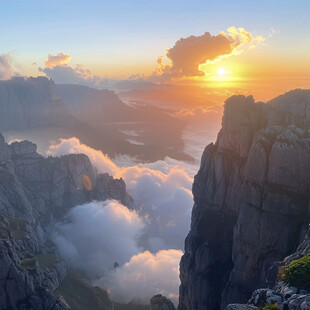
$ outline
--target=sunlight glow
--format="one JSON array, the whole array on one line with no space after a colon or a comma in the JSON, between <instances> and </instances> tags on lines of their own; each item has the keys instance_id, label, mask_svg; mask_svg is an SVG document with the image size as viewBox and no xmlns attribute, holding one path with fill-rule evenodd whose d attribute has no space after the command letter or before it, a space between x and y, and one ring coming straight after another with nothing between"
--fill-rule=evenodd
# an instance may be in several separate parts
<instances>
[{"instance_id":1,"label":"sunlight glow","mask_svg":"<svg viewBox=\"0 0 310 310\"><path fill-rule=\"evenodd\" d=\"M217 70L217 74L220 75L225 75L227 73L225 69L224 68L220 68Z\"/></svg>"}]
</instances>

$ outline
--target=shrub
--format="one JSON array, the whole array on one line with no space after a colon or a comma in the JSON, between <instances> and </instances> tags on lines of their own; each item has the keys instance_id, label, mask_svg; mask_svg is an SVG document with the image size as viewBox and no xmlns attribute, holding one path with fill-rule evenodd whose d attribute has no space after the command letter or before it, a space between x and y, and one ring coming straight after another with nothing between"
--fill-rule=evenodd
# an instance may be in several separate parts
<instances>
[{"instance_id":1,"label":"shrub","mask_svg":"<svg viewBox=\"0 0 310 310\"><path fill-rule=\"evenodd\" d=\"M263 310L281 310L281 308L276 304L267 304L269 305L265 305L263 308Z\"/></svg>"},{"instance_id":2,"label":"shrub","mask_svg":"<svg viewBox=\"0 0 310 310\"><path fill-rule=\"evenodd\" d=\"M284 267L282 271L282 277L284 281L288 282L292 286L302 289L310 290L310 253L301 258L293 261L287 266Z\"/></svg>"}]
</instances>

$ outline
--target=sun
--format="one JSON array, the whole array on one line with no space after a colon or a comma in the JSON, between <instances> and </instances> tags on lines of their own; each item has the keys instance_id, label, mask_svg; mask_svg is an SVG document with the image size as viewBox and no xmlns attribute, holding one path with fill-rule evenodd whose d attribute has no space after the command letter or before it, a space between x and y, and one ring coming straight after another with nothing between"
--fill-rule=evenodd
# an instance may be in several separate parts
<instances>
[{"instance_id":1,"label":"sun","mask_svg":"<svg viewBox=\"0 0 310 310\"><path fill-rule=\"evenodd\" d=\"M220 75L225 75L227 73L225 69L224 68L220 68L217 70L217 74Z\"/></svg>"}]
</instances>

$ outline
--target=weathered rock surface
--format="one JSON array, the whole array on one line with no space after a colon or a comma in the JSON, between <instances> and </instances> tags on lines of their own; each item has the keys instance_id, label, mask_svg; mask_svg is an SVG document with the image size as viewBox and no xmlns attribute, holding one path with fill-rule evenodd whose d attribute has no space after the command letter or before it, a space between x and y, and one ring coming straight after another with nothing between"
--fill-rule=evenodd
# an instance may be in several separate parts
<instances>
[{"instance_id":1,"label":"weathered rock surface","mask_svg":"<svg viewBox=\"0 0 310 310\"><path fill-rule=\"evenodd\" d=\"M180 310L203 310L224 309L229 303L244 303L249 299L254 289L267 285L266 277L268 269L277 261L292 253L305 234L309 220L310 162L310 90L294 90L267 103L255 103L252 97L234 96L226 101L222 124L216 143L207 146L202 156L200 169L195 178L193 186L194 201L191 228L185 243L185 252L180 264Z\"/></svg>"},{"instance_id":2,"label":"weathered rock surface","mask_svg":"<svg viewBox=\"0 0 310 310\"><path fill-rule=\"evenodd\" d=\"M290 283L284 283L277 275L279 266L286 266L294 260L298 259L310 253L310 227L305 238L294 253L290 255L280 262L275 262L269 271L272 271L273 279L270 278L272 285L268 288L262 288L255 290L248 302L248 304L228 305L225 310L242 310L250 307L254 307L258 309L271 304L275 304L284 310L310 310L310 292L304 289L290 286Z\"/></svg>"},{"instance_id":3,"label":"weathered rock surface","mask_svg":"<svg viewBox=\"0 0 310 310\"><path fill-rule=\"evenodd\" d=\"M135 207L132 198L127 194L124 180L117 180L107 174L97 175L94 170L87 156L79 154L63 156L59 158L48 157L44 158L36 152L36 145L28 141L18 142L7 145L0 134L0 292L0 309L51 310L70 309L64 299L55 292L68 273L68 267L57 255L55 247L48 238L48 227L63 216L71 207L94 200L116 199L130 208Z\"/></svg>"},{"instance_id":4,"label":"weathered rock surface","mask_svg":"<svg viewBox=\"0 0 310 310\"><path fill-rule=\"evenodd\" d=\"M175 310L175 308L171 300L160 294L153 296L150 301L150 309L153 310Z\"/></svg>"}]
</instances>

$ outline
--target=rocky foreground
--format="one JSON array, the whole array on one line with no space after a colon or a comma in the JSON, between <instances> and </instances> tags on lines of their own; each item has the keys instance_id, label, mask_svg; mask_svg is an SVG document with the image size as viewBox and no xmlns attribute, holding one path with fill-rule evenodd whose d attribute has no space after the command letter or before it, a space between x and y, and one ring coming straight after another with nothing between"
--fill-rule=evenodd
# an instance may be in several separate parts
<instances>
[{"instance_id":1,"label":"rocky foreground","mask_svg":"<svg viewBox=\"0 0 310 310\"><path fill-rule=\"evenodd\" d=\"M266 276L275 261L281 261L288 255L294 252L306 233L310 217L309 211L310 175L310 90L295 90L278 97L267 103L255 102L251 96L233 96L226 101L222 125L216 143L207 146L202 156L201 166L193 185L194 203L191 228L185 243L185 253L181 260L180 271L181 281L179 310L208 310L223 309L230 303L246 303L250 298L254 290L261 287L272 287L276 283L268 283ZM285 292L276 287L275 291L265 293L269 296ZM255 301L252 306L237 306L241 309L259 306ZM280 301L285 304L285 296Z\"/></svg>"}]
</instances>

